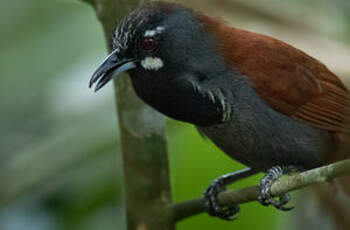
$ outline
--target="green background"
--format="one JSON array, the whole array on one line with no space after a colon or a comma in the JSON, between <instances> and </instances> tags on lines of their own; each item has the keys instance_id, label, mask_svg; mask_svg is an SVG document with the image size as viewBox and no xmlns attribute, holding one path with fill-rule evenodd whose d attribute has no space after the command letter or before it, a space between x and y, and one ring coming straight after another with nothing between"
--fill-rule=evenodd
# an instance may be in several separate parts
<instances>
[{"instance_id":1,"label":"green background","mask_svg":"<svg viewBox=\"0 0 350 230\"><path fill-rule=\"evenodd\" d=\"M8 230L27 229L125 229L123 182L119 138L112 83L96 95L88 88L88 81L92 73L106 54L105 42L102 30L91 7L77 0L21 0L2 0L0 10L0 212L0 229ZM232 8L232 14L220 13L219 9L210 7L223 1L193 1L193 4L204 10L212 9L214 14L221 16L232 24L278 37L304 49L327 64L346 81L350 70L346 64L350 59L349 46L350 4L346 1L292 1L264 0L262 5L254 6L254 1L231 1L242 8ZM169 120L167 132L169 151L173 201L182 201L201 196L213 179L221 175L245 167L228 158L207 140L202 139L191 125ZM295 212L283 213L271 208L266 208L254 203L241 205L242 211L239 220L232 222L219 221L204 214L186 220L178 224L178 229L279 229L292 229L293 224L287 224ZM261 174L238 183L234 187L240 187L257 184Z\"/></svg>"}]
</instances>

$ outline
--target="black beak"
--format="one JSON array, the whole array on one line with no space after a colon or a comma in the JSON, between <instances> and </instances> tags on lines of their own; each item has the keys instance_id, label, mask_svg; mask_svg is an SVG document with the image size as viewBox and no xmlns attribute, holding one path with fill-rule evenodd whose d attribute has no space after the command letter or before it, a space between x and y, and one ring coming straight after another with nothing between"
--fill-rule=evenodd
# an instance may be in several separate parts
<instances>
[{"instance_id":1,"label":"black beak","mask_svg":"<svg viewBox=\"0 0 350 230\"><path fill-rule=\"evenodd\" d=\"M124 72L134 68L136 67L136 65L133 59L122 58L118 58L118 50L114 50L103 62L98 68L93 75L90 80L89 86L90 88L97 82L95 89L95 92L102 88L105 85L115 77Z\"/></svg>"}]
</instances>

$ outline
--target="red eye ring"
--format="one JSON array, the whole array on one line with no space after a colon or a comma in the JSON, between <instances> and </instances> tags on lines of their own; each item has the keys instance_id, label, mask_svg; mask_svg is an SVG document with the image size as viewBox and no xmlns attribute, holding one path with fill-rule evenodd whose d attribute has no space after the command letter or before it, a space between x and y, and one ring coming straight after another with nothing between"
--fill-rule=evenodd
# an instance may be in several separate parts
<instances>
[{"instance_id":1,"label":"red eye ring","mask_svg":"<svg viewBox=\"0 0 350 230\"><path fill-rule=\"evenodd\" d=\"M157 46L157 41L155 37L145 37L140 40L139 44L142 49L146 51L153 51Z\"/></svg>"}]
</instances>

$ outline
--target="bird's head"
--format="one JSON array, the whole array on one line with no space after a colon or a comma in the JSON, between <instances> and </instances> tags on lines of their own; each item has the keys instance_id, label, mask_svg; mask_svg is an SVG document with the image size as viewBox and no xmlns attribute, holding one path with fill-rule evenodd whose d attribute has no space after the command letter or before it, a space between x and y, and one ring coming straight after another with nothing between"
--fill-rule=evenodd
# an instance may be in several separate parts
<instances>
[{"instance_id":1,"label":"bird's head","mask_svg":"<svg viewBox=\"0 0 350 230\"><path fill-rule=\"evenodd\" d=\"M164 80L164 75L168 76L173 74L178 76L182 73L199 69L204 72L213 65L218 69L218 58L214 58L211 52L212 47L210 36L204 35L203 27L198 21L197 13L181 5L173 3L157 2L152 2L143 5L132 12L118 24L114 32L112 40L113 51L109 55L96 71L90 81L90 87L97 82L95 89L96 91L103 87L108 82L123 72L129 72L134 79L136 74L139 79L151 75L153 79L160 75Z\"/></svg>"},{"instance_id":2,"label":"bird's head","mask_svg":"<svg viewBox=\"0 0 350 230\"><path fill-rule=\"evenodd\" d=\"M226 97L232 93L228 85L237 85L229 83L233 78L225 76L229 71L221 51L222 46L216 40L215 30L221 24L214 19L175 3L157 2L152 2L143 5L132 12L121 21L114 32L112 41L113 49L111 53L95 72L90 81L90 87L95 84L95 91L100 89L111 80L123 72L129 72L132 82L137 94L147 103L160 112L175 119L199 125L210 125L228 120L230 112Z\"/></svg>"}]
</instances>

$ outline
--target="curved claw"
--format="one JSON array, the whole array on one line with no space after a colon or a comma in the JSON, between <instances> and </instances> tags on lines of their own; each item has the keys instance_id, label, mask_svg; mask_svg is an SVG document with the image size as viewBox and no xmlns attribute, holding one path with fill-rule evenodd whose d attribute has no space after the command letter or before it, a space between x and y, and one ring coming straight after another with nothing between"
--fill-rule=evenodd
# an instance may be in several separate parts
<instances>
[{"instance_id":1,"label":"curved claw","mask_svg":"<svg viewBox=\"0 0 350 230\"><path fill-rule=\"evenodd\" d=\"M209 215L213 216L218 217L225 220L231 221L237 218L239 214L240 210L239 206L235 205L231 207L222 207L218 204L217 197L218 194L223 191L226 190L225 186L222 180L218 179L215 179L209 187L204 194L204 204L206 208Z\"/></svg>"},{"instance_id":2,"label":"curved claw","mask_svg":"<svg viewBox=\"0 0 350 230\"><path fill-rule=\"evenodd\" d=\"M273 205L275 207L280 210L285 211L289 211L295 208L294 207L294 206L287 207L285 206L291 199L289 194L288 193L278 198L272 198L274 197L266 198L261 198L263 197L259 196L259 202L265 206Z\"/></svg>"},{"instance_id":3,"label":"curved claw","mask_svg":"<svg viewBox=\"0 0 350 230\"><path fill-rule=\"evenodd\" d=\"M258 198L258 200L262 205L267 206L272 205L278 209L284 211L288 211L292 210L295 206L287 207L285 206L290 200L291 199L289 194L288 193L278 198L275 198L271 196L270 192L272 184L286 173L284 168L277 166L276 166L267 171L267 173L261 180L259 184L260 190L260 194Z\"/></svg>"},{"instance_id":4,"label":"curved claw","mask_svg":"<svg viewBox=\"0 0 350 230\"><path fill-rule=\"evenodd\" d=\"M289 211L295 208L293 207L295 206L291 206L287 207L284 205L288 204L288 203L291 199L290 195L288 193L284 194L282 197L281 196L277 202L272 204L274 206L278 209L282 210L283 211Z\"/></svg>"}]
</instances>

